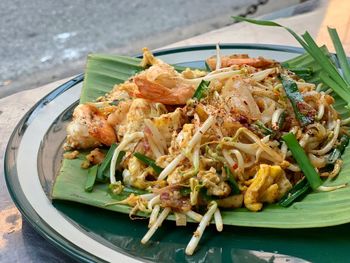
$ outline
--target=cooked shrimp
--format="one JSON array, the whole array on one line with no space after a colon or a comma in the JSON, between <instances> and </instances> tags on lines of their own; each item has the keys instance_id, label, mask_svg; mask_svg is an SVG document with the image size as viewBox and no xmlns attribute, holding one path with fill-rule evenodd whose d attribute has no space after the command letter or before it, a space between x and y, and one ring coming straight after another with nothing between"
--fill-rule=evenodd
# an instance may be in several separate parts
<instances>
[{"instance_id":1,"label":"cooked shrimp","mask_svg":"<svg viewBox=\"0 0 350 263\"><path fill-rule=\"evenodd\" d=\"M68 125L67 130L67 146L72 148L81 149L85 149L102 145L106 145L110 146L112 144L116 141L116 136L113 128L109 125L104 117L94 105L81 104L74 110L73 117L73 121Z\"/></svg>"},{"instance_id":2,"label":"cooked shrimp","mask_svg":"<svg viewBox=\"0 0 350 263\"><path fill-rule=\"evenodd\" d=\"M131 103L132 105L132 100L128 100L126 101L121 101L116 107L115 111L111 113L108 117L107 122L113 127L114 127L123 123L125 123L126 119L126 116L129 110Z\"/></svg>"},{"instance_id":3,"label":"cooked shrimp","mask_svg":"<svg viewBox=\"0 0 350 263\"><path fill-rule=\"evenodd\" d=\"M137 76L134 80L135 84L138 86L139 92L136 96L142 98L155 102L159 102L168 105L178 105L185 104L188 99L192 97L195 91L195 87L196 86L184 83L177 85L173 88L168 88L168 87L149 80L143 76Z\"/></svg>"},{"instance_id":4,"label":"cooked shrimp","mask_svg":"<svg viewBox=\"0 0 350 263\"><path fill-rule=\"evenodd\" d=\"M235 65L241 66L243 65L247 65L252 66L256 68L264 68L272 66L272 65L276 63L272 60L268 60L262 57L255 58L251 58L247 55L243 54L239 55L223 56L221 58L221 68L228 67ZM215 70L216 66L216 56L215 56L208 58L206 61L207 65L209 66L211 70Z\"/></svg>"}]
</instances>

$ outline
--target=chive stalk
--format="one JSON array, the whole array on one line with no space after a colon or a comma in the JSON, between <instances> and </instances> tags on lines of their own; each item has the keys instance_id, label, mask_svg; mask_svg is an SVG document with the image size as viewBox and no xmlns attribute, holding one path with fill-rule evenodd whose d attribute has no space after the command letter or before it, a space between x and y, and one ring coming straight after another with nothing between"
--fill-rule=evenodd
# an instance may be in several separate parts
<instances>
[{"instance_id":1,"label":"chive stalk","mask_svg":"<svg viewBox=\"0 0 350 263\"><path fill-rule=\"evenodd\" d=\"M328 155L327 159L327 163L331 164L335 163L335 161L339 159L343 153L344 153L345 149L349 143L349 139L350 139L346 134L343 134L340 139L339 143L335 149Z\"/></svg>"},{"instance_id":2,"label":"chive stalk","mask_svg":"<svg viewBox=\"0 0 350 263\"><path fill-rule=\"evenodd\" d=\"M307 79L311 78L313 74L313 70L310 68L288 68L288 70L292 72L298 76L303 79Z\"/></svg>"},{"instance_id":3,"label":"chive stalk","mask_svg":"<svg viewBox=\"0 0 350 263\"><path fill-rule=\"evenodd\" d=\"M304 150L300 145L297 140L294 134L293 133L289 133L287 134L282 136L283 141L284 140L292 154L293 158L295 159L304 175L307 179L312 189L315 190L323 183L320 177L311 163Z\"/></svg>"},{"instance_id":4,"label":"chive stalk","mask_svg":"<svg viewBox=\"0 0 350 263\"><path fill-rule=\"evenodd\" d=\"M301 108L306 104L303 98L303 97L299 91L296 83L292 80L283 75L280 76L282 84L287 96L291 103L296 117L302 126L305 126L313 122L313 118L310 116L308 116L309 112L305 114L301 111Z\"/></svg>"},{"instance_id":5,"label":"chive stalk","mask_svg":"<svg viewBox=\"0 0 350 263\"><path fill-rule=\"evenodd\" d=\"M279 130L281 130L285 122L286 116L287 115L285 111L283 111L280 115L277 122L277 126Z\"/></svg>"},{"instance_id":6,"label":"chive stalk","mask_svg":"<svg viewBox=\"0 0 350 263\"><path fill-rule=\"evenodd\" d=\"M228 178L228 182L231 188L231 192L234 194L239 194L240 192L239 186L238 185L232 173L228 167L226 166L224 166L225 171Z\"/></svg>"},{"instance_id":7,"label":"chive stalk","mask_svg":"<svg viewBox=\"0 0 350 263\"><path fill-rule=\"evenodd\" d=\"M112 144L107 153L104 159L98 168L97 175L97 181L101 181L102 182L107 181L105 180L109 178L109 173L108 173L111 160L114 152L117 146L117 144Z\"/></svg>"},{"instance_id":8,"label":"chive stalk","mask_svg":"<svg viewBox=\"0 0 350 263\"><path fill-rule=\"evenodd\" d=\"M85 191L87 192L91 192L93 189L94 183L95 185L96 178L98 167L100 165L94 165L88 169L87 179L86 180L85 187Z\"/></svg>"},{"instance_id":9,"label":"chive stalk","mask_svg":"<svg viewBox=\"0 0 350 263\"><path fill-rule=\"evenodd\" d=\"M295 200L307 193L310 188L310 185L307 180L305 176L302 180L301 180L296 184L293 187L289 192L285 194L279 202L279 205L286 207L290 206Z\"/></svg>"},{"instance_id":10,"label":"chive stalk","mask_svg":"<svg viewBox=\"0 0 350 263\"><path fill-rule=\"evenodd\" d=\"M155 160L152 159L138 152L135 152L133 155L139 160L145 164L153 168L153 169L156 173L158 176L163 170L163 168L162 168L157 165L156 166Z\"/></svg>"},{"instance_id":11,"label":"chive stalk","mask_svg":"<svg viewBox=\"0 0 350 263\"><path fill-rule=\"evenodd\" d=\"M263 135L272 135L275 133L272 130L265 126L262 122L258 120L258 121L255 122L255 125L257 125L259 129L260 129Z\"/></svg>"},{"instance_id":12,"label":"chive stalk","mask_svg":"<svg viewBox=\"0 0 350 263\"><path fill-rule=\"evenodd\" d=\"M208 91L209 87L210 81L208 81L202 80L198 86L193 96L193 98L197 99L199 101L205 94Z\"/></svg>"},{"instance_id":13,"label":"chive stalk","mask_svg":"<svg viewBox=\"0 0 350 263\"><path fill-rule=\"evenodd\" d=\"M146 194L150 192L145 190L135 188L133 187L128 186L130 187L128 187L124 186L123 191L125 193L131 194L132 193L138 195Z\"/></svg>"}]
</instances>

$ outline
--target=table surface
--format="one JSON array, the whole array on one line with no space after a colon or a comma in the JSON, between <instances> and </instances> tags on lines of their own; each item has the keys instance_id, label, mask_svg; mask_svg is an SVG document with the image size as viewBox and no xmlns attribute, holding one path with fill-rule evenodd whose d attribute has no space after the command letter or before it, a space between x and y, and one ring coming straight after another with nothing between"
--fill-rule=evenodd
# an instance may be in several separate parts
<instances>
[{"instance_id":1,"label":"table surface","mask_svg":"<svg viewBox=\"0 0 350 263\"><path fill-rule=\"evenodd\" d=\"M0 183L0 262L73 262L73 260L54 247L37 233L23 218L13 203L7 190L4 178L4 172L1 168ZM326 25L336 27L344 44L345 49L347 54L350 54L350 17L348 16L350 9L350 2L347 0L334 0L328 1L324 0L318 2L318 7L312 11L307 13L286 18L277 19L276 21L292 28L298 33L302 33L306 30L310 32L316 39L319 44L326 44L330 47L332 46L327 32ZM271 28L262 28L252 25L243 23L239 23L169 45L165 48L171 47L215 43L257 43L299 46L297 42L287 33L281 29ZM54 89L68 80L68 78L29 91L25 91L0 99L0 158L1 166L4 167L4 152L9 138L16 125L24 114L41 98Z\"/></svg>"}]
</instances>

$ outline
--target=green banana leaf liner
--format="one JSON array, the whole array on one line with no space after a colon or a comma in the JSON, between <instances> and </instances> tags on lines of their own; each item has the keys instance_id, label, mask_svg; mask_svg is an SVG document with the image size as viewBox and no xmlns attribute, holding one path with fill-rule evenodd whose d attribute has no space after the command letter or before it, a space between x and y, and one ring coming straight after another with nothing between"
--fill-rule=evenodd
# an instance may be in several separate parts
<instances>
[{"instance_id":1,"label":"green banana leaf liner","mask_svg":"<svg viewBox=\"0 0 350 263\"><path fill-rule=\"evenodd\" d=\"M261 212L252 212L244 208L222 211L223 224L241 226L279 228L299 228L322 227L341 224L350 222L350 186L330 192L312 192L300 201L294 203L287 209L276 204L265 205ZM110 196L107 184L99 184L95 186L92 192L85 192L84 187L87 175L87 170L80 167L85 154L80 154L79 158L73 160L63 159L61 168L54 184L52 195L52 199L67 200L123 213L130 213L130 207L123 205L106 205L108 204L126 198L129 193L123 193L118 196ZM141 70L140 59L129 57L99 54L91 54L88 59L80 102L82 103L94 100L110 91L114 85L123 82ZM309 67L313 69L314 73L312 77L308 82L319 83L318 75L320 68L307 53L282 63L285 67ZM348 148L342 156L344 162L342 170L335 180L327 180L323 185L336 185L350 182L350 152ZM336 96L335 108L342 116L346 116L347 111L344 107L346 103ZM173 220L173 215L167 218ZM324 52L329 53L324 47ZM183 69L178 66L178 70Z\"/></svg>"}]
</instances>

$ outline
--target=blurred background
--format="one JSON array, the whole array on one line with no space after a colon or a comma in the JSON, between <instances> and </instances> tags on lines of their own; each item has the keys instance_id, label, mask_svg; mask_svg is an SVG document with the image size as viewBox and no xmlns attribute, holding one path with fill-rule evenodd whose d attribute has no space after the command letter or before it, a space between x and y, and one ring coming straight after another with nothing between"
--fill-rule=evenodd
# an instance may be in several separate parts
<instances>
[{"instance_id":1,"label":"blurred background","mask_svg":"<svg viewBox=\"0 0 350 263\"><path fill-rule=\"evenodd\" d=\"M92 52L101 52L134 55L140 52L143 45L153 49L232 24L231 15L245 15L249 17L264 16L271 19L308 11L317 5L318 0L223 0L219 1L199 0L179 0L173 1L151 0L147 1L137 0L132 1L124 0L115 1L111 0L100 1L96 0L63 0L59 1L49 0L1 0L0 5L0 99L21 90L34 88L52 81L77 74L83 71L86 55Z\"/></svg>"}]
</instances>

